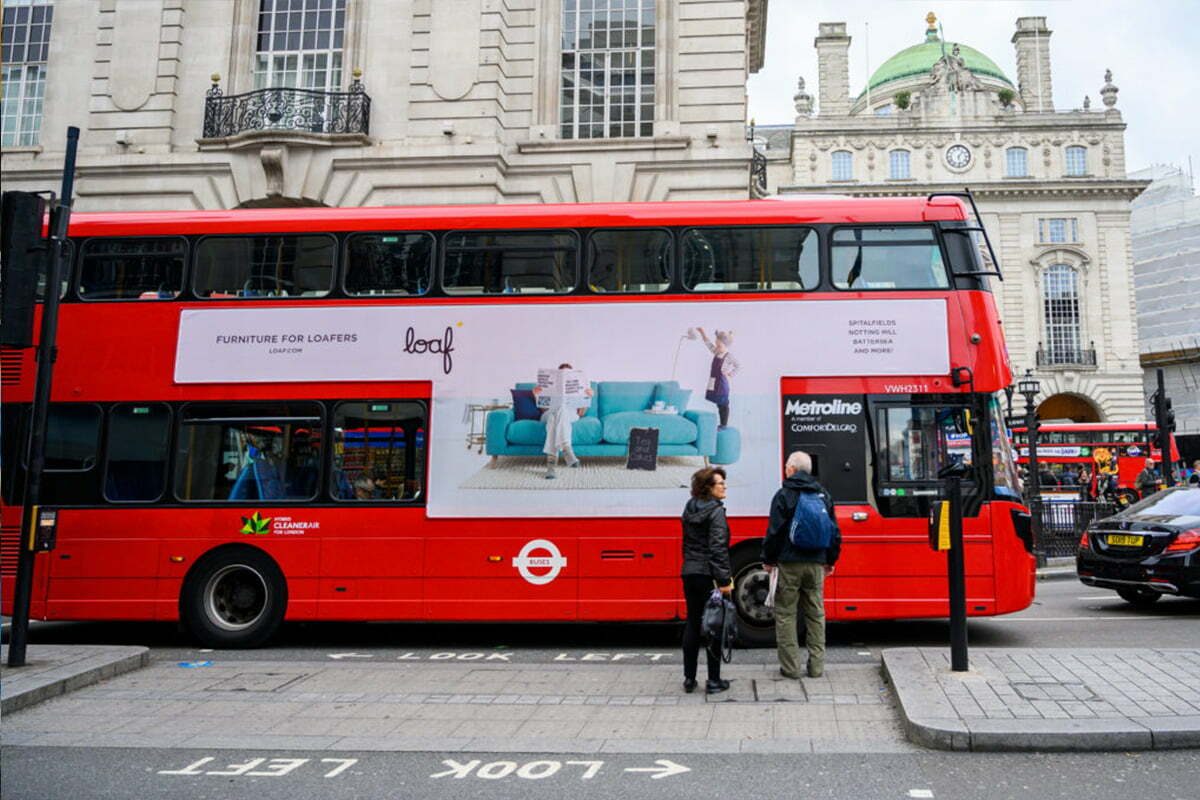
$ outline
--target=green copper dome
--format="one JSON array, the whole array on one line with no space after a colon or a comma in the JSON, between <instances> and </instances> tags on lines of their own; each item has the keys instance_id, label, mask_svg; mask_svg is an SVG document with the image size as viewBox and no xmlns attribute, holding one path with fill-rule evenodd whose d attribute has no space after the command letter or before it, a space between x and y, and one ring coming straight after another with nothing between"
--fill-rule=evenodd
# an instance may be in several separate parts
<instances>
[{"instance_id":1,"label":"green copper dome","mask_svg":"<svg viewBox=\"0 0 1200 800\"><path fill-rule=\"evenodd\" d=\"M921 43L903 50L891 57L874 72L869 80L868 85L872 93L887 83L928 73L936 62L945 54L951 54L956 43L944 42L932 37ZM970 46L959 43L959 55L972 73L996 79L1014 87L1013 83L990 58ZM865 89L860 98L866 94Z\"/></svg>"}]
</instances>

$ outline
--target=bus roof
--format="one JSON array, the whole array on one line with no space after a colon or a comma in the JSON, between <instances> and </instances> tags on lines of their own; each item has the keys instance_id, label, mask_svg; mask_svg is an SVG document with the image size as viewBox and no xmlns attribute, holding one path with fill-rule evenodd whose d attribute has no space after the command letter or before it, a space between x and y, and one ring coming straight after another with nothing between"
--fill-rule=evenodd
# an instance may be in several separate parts
<instances>
[{"instance_id":1,"label":"bus roof","mask_svg":"<svg viewBox=\"0 0 1200 800\"><path fill-rule=\"evenodd\" d=\"M369 207L335 208L325 207L134 212L83 212L71 214L70 234L75 236L326 231L408 229L460 229L655 226L659 225L912 223L967 220L966 209L960 198L947 196L928 198L924 196L894 198L800 198L774 201L717 201Z\"/></svg>"}]
</instances>

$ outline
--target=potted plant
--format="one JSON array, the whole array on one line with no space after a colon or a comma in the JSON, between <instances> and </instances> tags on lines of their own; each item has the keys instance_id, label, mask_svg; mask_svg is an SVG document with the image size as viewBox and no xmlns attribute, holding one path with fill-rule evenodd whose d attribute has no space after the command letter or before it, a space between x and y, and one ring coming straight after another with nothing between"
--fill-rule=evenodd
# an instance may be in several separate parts
<instances>
[{"instance_id":1,"label":"potted plant","mask_svg":"<svg viewBox=\"0 0 1200 800\"><path fill-rule=\"evenodd\" d=\"M902 111L909 109L911 102L911 92L907 91L900 91L894 97L894 103L897 108Z\"/></svg>"},{"instance_id":2,"label":"potted plant","mask_svg":"<svg viewBox=\"0 0 1200 800\"><path fill-rule=\"evenodd\" d=\"M1007 109L1011 108L1015 97L1015 93L1012 89L1004 88L997 91L997 96L1002 108Z\"/></svg>"}]
</instances>

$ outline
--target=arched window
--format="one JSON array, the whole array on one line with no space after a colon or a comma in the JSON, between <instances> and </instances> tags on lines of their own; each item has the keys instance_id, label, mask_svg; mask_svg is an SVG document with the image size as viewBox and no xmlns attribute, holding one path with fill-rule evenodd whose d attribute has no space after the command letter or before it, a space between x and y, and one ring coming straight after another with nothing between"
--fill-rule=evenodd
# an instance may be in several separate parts
<instances>
[{"instance_id":1,"label":"arched window","mask_svg":"<svg viewBox=\"0 0 1200 800\"><path fill-rule=\"evenodd\" d=\"M1066 175L1073 176L1081 176L1087 174L1087 155L1086 148L1082 146L1070 146L1066 148L1065 159L1065 169Z\"/></svg>"},{"instance_id":2,"label":"arched window","mask_svg":"<svg viewBox=\"0 0 1200 800\"><path fill-rule=\"evenodd\" d=\"M1081 363L1081 325L1078 271L1070 265L1056 264L1046 268L1042 275L1042 294L1045 330L1045 364L1072 364Z\"/></svg>"},{"instance_id":3,"label":"arched window","mask_svg":"<svg viewBox=\"0 0 1200 800\"><path fill-rule=\"evenodd\" d=\"M890 179L911 179L910 158L910 152L906 150L894 150L889 153Z\"/></svg>"},{"instance_id":4,"label":"arched window","mask_svg":"<svg viewBox=\"0 0 1200 800\"><path fill-rule=\"evenodd\" d=\"M1028 176L1027 150L1023 147L1011 147L1006 152L1006 177L1024 177Z\"/></svg>"},{"instance_id":5,"label":"arched window","mask_svg":"<svg viewBox=\"0 0 1200 800\"><path fill-rule=\"evenodd\" d=\"M848 181L853 179L853 168L852 153L848 151L841 150L831 153L831 180L836 181Z\"/></svg>"}]
</instances>

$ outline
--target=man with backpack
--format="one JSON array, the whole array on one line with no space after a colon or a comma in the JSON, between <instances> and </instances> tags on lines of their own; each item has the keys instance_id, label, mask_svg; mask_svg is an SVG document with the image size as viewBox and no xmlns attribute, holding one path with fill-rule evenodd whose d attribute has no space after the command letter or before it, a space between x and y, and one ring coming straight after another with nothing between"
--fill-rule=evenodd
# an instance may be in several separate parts
<instances>
[{"instance_id":1,"label":"man with backpack","mask_svg":"<svg viewBox=\"0 0 1200 800\"><path fill-rule=\"evenodd\" d=\"M840 551L841 539L835 516L832 496L811 475L812 463L808 453L797 451L789 454L785 467L785 479L772 500L767 532L762 549L762 560L766 570L779 570L774 609L777 644L781 675L796 679L800 677L800 654L797 635L797 607L803 610L806 625L807 675L816 679L823 674L825 653L825 619L823 593L824 579L832 573Z\"/></svg>"}]
</instances>

